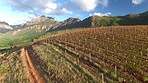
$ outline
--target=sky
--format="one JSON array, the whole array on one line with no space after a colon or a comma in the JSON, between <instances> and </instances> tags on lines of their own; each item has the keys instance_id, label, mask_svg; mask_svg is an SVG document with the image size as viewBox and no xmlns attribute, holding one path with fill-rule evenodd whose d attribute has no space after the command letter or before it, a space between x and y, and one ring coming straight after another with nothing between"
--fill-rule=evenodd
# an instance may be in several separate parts
<instances>
[{"instance_id":1,"label":"sky","mask_svg":"<svg viewBox=\"0 0 148 83\"><path fill-rule=\"evenodd\" d=\"M70 17L79 18L82 20L88 17L93 15L104 16L122 16L128 14L135 14L142 13L146 11L148 11L148 0L0 0L0 21L4 21L10 24L11 25L15 25L23 23L30 20L34 18L40 17L42 15L52 17L56 20L62 21L65 20Z\"/></svg>"}]
</instances>

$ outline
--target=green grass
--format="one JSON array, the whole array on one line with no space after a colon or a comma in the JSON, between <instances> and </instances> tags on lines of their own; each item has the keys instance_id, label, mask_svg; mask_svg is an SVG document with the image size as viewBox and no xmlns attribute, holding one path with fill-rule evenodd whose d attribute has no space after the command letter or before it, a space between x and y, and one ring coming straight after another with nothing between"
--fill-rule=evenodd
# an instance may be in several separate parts
<instances>
[{"instance_id":1,"label":"green grass","mask_svg":"<svg viewBox=\"0 0 148 83\"><path fill-rule=\"evenodd\" d=\"M21 59L19 50L17 50L17 51L9 53L7 53L1 57L0 58L0 79L1 77L0 82L3 83L17 83L21 82L25 83L29 83L29 80L26 73L25 68L22 62L22 59Z\"/></svg>"},{"instance_id":2,"label":"green grass","mask_svg":"<svg viewBox=\"0 0 148 83\"><path fill-rule=\"evenodd\" d=\"M9 44L8 46L9 40L6 35L5 35L1 33L0 34L0 51L1 49L5 49L9 48Z\"/></svg>"},{"instance_id":3,"label":"green grass","mask_svg":"<svg viewBox=\"0 0 148 83\"><path fill-rule=\"evenodd\" d=\"M37 57L42 60L39 60L42 61L42 65L44 62L44 66L48 66L43 69L49 72L55 71L53 73L53 76L50 77L46 76L47 75L42 72L44 78L45 77L48 82L53 81L51 82L56 82L60 79L64 82L66 83L71 82L72 82L72 83L76 81L77 82L83 83L86 82L94 83L95 82L89 75L85 74L85 72L77 65L72 62L67 58L60 54L51 47L49 46L40 45L38 46L33 46L33 50L34 50L36 54L35 55L31 55L37 58ZM59 79L55 80L49 79L53 77L57 78ZM44 70L39 67L38 69L39 71L43 71ZM38 64L36 64L40 66L39 61Z\"/></svg>"},{"instance_id":4,"label":"green grass","mask_svg":"<svg viewBox=\"0 0 148 83\"><path fill-rule=\"evenodd\" d=\"M13 33L5 34L0 34L0 41L1 39L0 44L0 50L5 49L9 49L11 44L17 46L19 46L29 44L32 42L33 42L34 39L45 33L44 31L37 32L33 30L29 29L31 30L24 30L23 32L13 35L11 34Z\"/></svg>"},{"instance_id":5,"label":"green grass","mask_svg":"<svg viewBox=\"0 0 148 83\"><path fill-rule=\"evenodd\" d=\"M124 66L131 69L135 72L137 72L143 75L144 73L141 69L130 64L126 63L125 62Z\"/></svg>"},{"instance_id":6,"label":"green grass","mask_svg":"<svg viewBox=\"0 0 148 83\"><path fill-rule=\"evenodd\" d=\"M5 67L0 67L0 75L1 75L7 72L9 70Z\"/></svg>"}]
</instances>

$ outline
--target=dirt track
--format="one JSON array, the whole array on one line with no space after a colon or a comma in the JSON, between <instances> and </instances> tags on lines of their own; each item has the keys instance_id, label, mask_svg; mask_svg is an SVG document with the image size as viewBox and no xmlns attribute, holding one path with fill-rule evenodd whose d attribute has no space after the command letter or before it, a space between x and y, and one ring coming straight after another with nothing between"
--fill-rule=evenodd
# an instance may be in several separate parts
<instances>
[{"instance_id":1,"label":"dirt track","mask_svg":"<svg viewBox=\"0 0 148 83\"><path fill-rule=\"evenodd\" d=\"M23 62L24 66L25 65L28 77L31 83L45 83L44 79L42 78L37 70L34 65L29 56L28 51L23 48L21 51L21 55Z\"/></svg>"}]
</instances>

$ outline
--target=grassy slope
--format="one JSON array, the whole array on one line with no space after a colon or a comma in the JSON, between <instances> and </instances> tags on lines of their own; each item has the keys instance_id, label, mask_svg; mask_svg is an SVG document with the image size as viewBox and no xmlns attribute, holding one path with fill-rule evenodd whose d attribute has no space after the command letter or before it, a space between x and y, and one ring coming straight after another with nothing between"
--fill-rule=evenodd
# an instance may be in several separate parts
<instances>
[{"instance_id":1,"label":"grassy slope","mask_svg":"<svg viewBox=\"0 0 148 83\"><path fill-rule=\"evenodd\" d=\"M27 77L27 76L24 65L23 66L22 60L20 56L20 50L14 48L14 49L7 51L3 52L5 53L0 53L0 82L3 83L17 83L21 82L26 83L30 83L28 78Z\"/></svg>"},{"instance_id":2,"label":"grassy slope","mask_svg":"<svg viewBox=\"0 0 148 83\"><path fill-rule=\"evenodd\" d=\"M92 22L92 26L91 24L92 27L107 26L122 25L148 25L148 19L145 18L148 18L148 12L143 12L145 13L137 14L131 14L123 16L103 16L105 17L94 16L91 18Z\"/></svg>"},{"instance_id":3,"label":"grassy slope","mask_svg":"<svg viewBox=\"0 0 148 83\"><path fill-rule=\"evenodd\" d=\"M10 44L12 44L16 46L22 46L27 45L32 43L34 39L35 39L43 34L45 34L45 30L42 30L42 27L45 25L46 28L44 29L51 28L52 28L57 25L55 24L59 22L53 20L49 20L49 21L42 22L40 23L27 26L26 27L26 28L31 27L38 26L35 28L29 29L25 29L20 32L17 32L17 34L13 35L14 32L9 32L4 35L5 34L0 34L0 41L1 39L0 44L0 50L3 49L10 48Z\"/></svg>"},{"instance_id":4,"label":"grassy slope","mask_svg":"<svg viewBox=\"0 0 148 83\"><path fill-rule=\"evenodd\" d=\"M22 32L17 34L18 35L12 35L11 33L7 34L0 34L0 41L1 39L0 44L0 49L3 49L10 48L10 44L12 44L16 46L21 46L32 43L34 39L41 35L45 33L44 31L38 32L33 31L35 30L26 30Z\"/></svg>"},{"instance_id":5,"label":"grassy slope","mask_svg":"<svg viewBox=\"0 0 148 83\"><path fill-rule=\"evenodd\" d=\"M8 44L10 40L9 40L7 36L1 33L0 34L0 49L4 49L9 48Z\"/></svg>"},{"instance_id":6,"label":"grassy slope","mask_svg":"<svg viewBox=\"0 0 148 83\"><path fill-rule=\"evenodd\" d=\"M21 44L31 42L31 41L39 36L44 33L44 31L38 32L36 32L32 30L26 30L28 31L23 31L23 32L18 34L14 36L12 36L11 40L13 44L18 45L16 44ZM11 37L11 36L10 35L10 37Z\"/></svg>"}]
</instances>

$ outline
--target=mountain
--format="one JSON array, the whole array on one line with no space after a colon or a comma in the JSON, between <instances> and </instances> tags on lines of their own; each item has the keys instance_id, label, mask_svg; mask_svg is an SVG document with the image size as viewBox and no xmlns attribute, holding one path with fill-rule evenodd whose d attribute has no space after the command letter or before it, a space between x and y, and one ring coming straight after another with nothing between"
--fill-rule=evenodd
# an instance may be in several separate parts
<instances>
[{"instance_id":1,"label":"mountain","mask_svg":"<svg viewBox=\"0 0 148 83\"><path fill-rule=\"evenodd\" d=\"M82 21L78 18L75 18L71 17L63 21L63 24L67 25L71 24Z\"/></svg>"},{"instance_id":2,"label":"mountain","mask_svg":"<svg viewBox=\"0 0 148 83\"><path fill-rule=\"evenodd\" d=\"M51 17L41 16L42 17L32 19L31 21L27 21L26 23L18 25L13 26L14 30L15 28L16 30L6 33L8 34L17 35L23 32L24 33L25 32L29 33L28 32L32 33L33 32L37 32L35 33L39 32L43 32L41 31L45 32L48 31L48 30L53 28L57 26L60 22L55 20L53 20L55 19Z\"/></svg>"},{"instance_id":3,"label":"mountain","mask_svg":"<svg viewBox=\"0 0 148 83\"><path fill-rule=\"evenodd\" d=\"M140 14L129 14L125 16L122 16L119 18L123 19L118 23L121 25L148 25L148 18L147 20L148 16L148 11L145 12Z\"/></svg>"},{"instance_id":4,"label":"mountain","mask_svg":"<svg viewBox=\"0 0 148 83\"><path fill-rule=\"evenodd\" d=\"M73 18L71 17L59 23L59 25L54 28L49 30L48 32L56 31L60 30L64 30L73 28L77 28L78 23L80 23L82 21L78 18Z\"/></svg>"},{"instance_id":5,"label":"mountain","mask_svg":"<svg viewBox=\"0 0 148 83\"><path fill-rule=\"evenodd\" d=\"M29 26L43 23L48 23L50 21L54 21L54 18L50 17L47 17L43 15L41 17L32 19L31 21L27 21L24 25L25 26Z\"/></svg>"},{"instance_id":6,"label":"mountain","mask_svg":"<svg viewBox=\"0 0 148 83\"><path fill-rule=\"evenodd\" d=\"M67 29L67 27L71 27L74 26L72 25L81 21L79 18L72 18L72 17L65 20L61 22L62 21L53 20L55 19L51 17L47 17L43 15L41 17L32 19L31 21L27 21L26 23L20 25L16 25L12 27L17 30L9 32L6 34L17 35L21 33L22 35L22 32L25 34L24 32L31 33L33 32L38 33L44 33L48 31L55 30L59 30L59 28L62 29Z\"/></svg>"},{"instance_id":7,"label":"mountain","mask_svg":"<svg viewBox=\"0 0 148 83\"><path fill-rule=\"evenodd\" d=\"M13 30L13 29L8 23L4 22L0 22L0 33L3 33Z\"/></svg>"},{"instance_id":8,"label":"mountain","mask_svg":"<svg viewBox=\"0 0 148 83\"><path fill-rule=\"evenodd\" d=\"M52 29L60 25L62 23L60 22L55 20L51 17L49 17L41 16L41 17L33 19L32 20L27 22L23 24L18 25L14 25L13 28L15 30L11 31L10 31L4 34L9 38L7 39L10 39L9 43L13 44L14 45L23 44L27 44L25 43L31 42L36 38L42 35L43 34L44 34L51 29Z\"/></svg>"},{"instance_id":9,"label":"mountain","mask_svg":"<svg viewBox=\"0 0 148 83\"><path fill-rule=\"evenodd\" d=\"M69 18L62 23L67 24L65 25L59 26L56 28L48 31L50 32L55 31L68 29L77 28L81 28L94 27L107 26L111 26L112 23L113 25L112 20L115 21L115 19L118 19L115 17L103 17L95 16L91 16L87 18L81 21L82 20L77 19L77 21L74 22L68 21L69 19L74 20L75 19L76 20L76 18ZM119 25L115 23L114 23L114 25ZM66 23L69 22L71 23Z\"/></svg>"},{"instance_id":10,"label":"mountain","mask_svg":"<svg viewBox=\"0 0 148 83\"><path fill-rule=\"evenodd\" d=\"M123 16L106 16L102 17L96 16L92 16L85 19L79 24L79 26L84 27L94 27L109 26L124 25L148 25L148 18L147 20L148 16L148 11L140 14L130 14Z\"/></svg>"},{"instance_id":11,"label":"mountain","mask_svg":"<svg viewBox=\"0 0 148 83\"><path fill-rule=\"evenodd\" d=\"M66 25L63 25L58 27L54 29L49 31L50 32L55 31L68 29L75 28L80 28L95 27L110 26L129 25L148 25L148 18L147 20L148 16L148 11L145 12L140 14L130 14L123 16L104 16L102 17L94 15L95 16L91 16L81 21L82 20L80 20L76 22L71 23L68 18L68 20L65 21L68 22L69 20L70 24Z\"/></svg>"},{"instance_id":12,"label":"mountain","mask_svg":"<svg viewBox=\"0 0 148 83\"><path fill-rule=\"evenodd\" d=\"M80 19L76 18L68 18L67 20L60 22L62 21L53 20L55 19L51 17L41 16L42 17L32 19L31 21L27 21L27 22L23 24L17 25L12 26L14 30L12 31L10 31L4 34L9 38L7 39L11 40L7 42L10 43L13 45L24 44L30 42L31 42L36 38L46 33L51 30L53 30L59 27L66 26L65 30L66 28L67 30L68 25L72 25L73 24L81 21Z\"/></svg>"}]
</instances>

